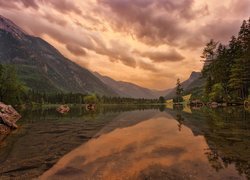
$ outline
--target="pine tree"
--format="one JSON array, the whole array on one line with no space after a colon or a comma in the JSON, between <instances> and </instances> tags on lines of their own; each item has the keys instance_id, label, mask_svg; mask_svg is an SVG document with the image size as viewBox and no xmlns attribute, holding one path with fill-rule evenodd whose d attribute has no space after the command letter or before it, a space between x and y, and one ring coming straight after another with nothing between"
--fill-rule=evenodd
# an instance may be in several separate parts
<instances>
[{"instance_id":1,"label":"pine tree","mask_svg":"<svg viewBox=\"0 0 250 180\"><path fill-rule=\"evenodd\" d=\"M177 102L178 103L183 101L182 95L183 91L183 89L180 82L180 81L179 77L177 80L176 87L176 98L175 102Z\"/></svg>"},{"instance_id":2,"label":"pine tree","mask_svg":"<svg viewBox=\"0 0 250 180\"><path fill-rule=\"evenodd\" d=\"M216 43L212 40L208 43L207 43L205 49L204 47L202 58L204 58L204 66L202 72L203 75L206 79L205 93L208 96L215 93L213 89L214 86L221 87L223 88L223 100L227 100L231 97L239 98L242 100L248 97L249 93L250 81L250 19L247 21L243 21L239 32L237 37L232 36L228 46ZM221 95L221 89L220 92Z\"/></svg>"},{"instance_id":3,"label":"pine tree","mask_svg":"<svg viewBox=\"0 0 250 180\"><path fill-rule=\"evenodd\" d=\"M206 44L206 46L203 50L201 58L205 59L204 60L204 66L208 66L215 58L216 53L215 52L216 48L218 43L216 42L212 39Z\"/></svg>"},{"instance_id":4,"label":"pine tree","mask_svg":"<svg viewBox=\"0 0 250 180\"><path fill-rule=\"evenodd\" d=\"M238 96L242 98L243 98L244 94L243 96L243 84L244 86L243 79L243 73L242 73L244 69L244 65L242 59L240 58L241 59L237 59L235 63L232 67L231 70L231 74L229 83L230 87L233 91L237 91L238 92Z\"/></svg>"}]
</instances>

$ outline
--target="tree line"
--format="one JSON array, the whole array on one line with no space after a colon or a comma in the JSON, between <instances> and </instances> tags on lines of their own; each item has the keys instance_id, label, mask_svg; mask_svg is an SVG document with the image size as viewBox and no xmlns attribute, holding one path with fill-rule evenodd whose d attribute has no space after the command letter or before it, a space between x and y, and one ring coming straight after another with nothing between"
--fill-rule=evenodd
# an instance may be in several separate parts
<instances>
[{"instance_id":1,"label":"tree line","mask_svg":"<svg viewBox=\"0 0 250 180\"><path fill-rule=\"evenodd\" d=\"M14 66L0 64L0 101L5 102L7 102L11 104L14 104L22 101L22 98L26 90L25 87L18 79Z\"/></svg>"},{"instance_id":2,"label":"tree line","mask_svg":"<svg viewBox=\"0 0 250 180\"><path fill-rule=\"evenodd\" d=\"M61 93L63 92L47 93L43 92L43 93L31 90L25 94L25 97L26 101L21 103L30 104L28 103L49 104L152 104L159 103L160 99L149 99L139 98L137 99L135 98L117 97L101 96L97 94L91 94L71 93Z\"/></svg>"},{"instance_id":3,"label":"tree line","mask_svg":"<svg viewBox=\"0 0 250 180\"><path fill-rule=\"evenodd\" d=\"M250 82L250 18L248 21L244 20L241 26L237 37L233 36L227 45L225 45L212 39L206 45L201 56L204 61L204 65L202 71L202 75L206 80L206 84L204 89L203 100L209 101L224 102L233 102L242 101L248 98L249 94Z\"/></svg>"},{"instance_id":4,"label":"tree line","mask_svg":"<svg viewBox=\"0 0 250 180\"><path fill-rule=\"evenodd\" d=\"M165 101L163 97L161 97L158 99L130 98L122 97L115 97L101 96L97 94L85 94L81 93L61 92L57 92L51 93L40 91L35 91L27 87L19 80L14 66L0 64L0 101L5 103L14 105L23 104L31 104L29 105L38 104L84 104L88 103L117 104L149 104L164 103Z\"/></svg>"}]
</instances>

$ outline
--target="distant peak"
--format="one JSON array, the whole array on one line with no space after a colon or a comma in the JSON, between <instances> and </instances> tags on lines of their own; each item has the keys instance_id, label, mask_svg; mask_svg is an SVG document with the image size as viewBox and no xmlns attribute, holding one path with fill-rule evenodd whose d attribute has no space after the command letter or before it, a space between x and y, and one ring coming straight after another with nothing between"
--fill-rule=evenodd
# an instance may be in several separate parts
<instances>
[{"instance_id":1,"label":"distant peak","mask_svg":"<svg viewBox=\"0 0 250 180\"><path fill-rule=\"evenodd\" d=\"M24 37L23 36L24 34L28 34L27 33L15 24L10 20L1 15L0 16L0 29L4 30L11 33L13 35L18 38Z\"/></svg>"},{"instance_id":2,"label":"distant peak","mask_svg":"<svg viewBox=\"0 0 250 180\"><path fill-rule=\"evenodd\" d=\"M190 78L194 78L199 77L201 76L201 72L192 71L191 76L190 74Z\"/></svg>"}]
</instances>

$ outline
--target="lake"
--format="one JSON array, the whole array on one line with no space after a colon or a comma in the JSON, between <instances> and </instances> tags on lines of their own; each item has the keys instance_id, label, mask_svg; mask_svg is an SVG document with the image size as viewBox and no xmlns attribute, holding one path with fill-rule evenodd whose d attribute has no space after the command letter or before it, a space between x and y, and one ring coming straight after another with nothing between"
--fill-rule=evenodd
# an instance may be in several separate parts
<instances>
[{"instance_id":1,"label":"lake","mask_svg":"<svg viewBox=\"0 0 250 180\"><path fill-rule=\"evenodd\" d=\"M18 121L19 128L14 131L0 143L0 179L29 179L38 177L42 179L167 179L250 179L250 112L242 107L234 107L210 109L209 108L193 109L180 107L173 109L160 106L128 106L102 106L97 108L95 112L87 112L84 107L77 106L72 108L68 114L62 115L56 112L55 108L45 109L37 109L26 111L21 111L22 119Z\"/></svg>"}]
</instances>

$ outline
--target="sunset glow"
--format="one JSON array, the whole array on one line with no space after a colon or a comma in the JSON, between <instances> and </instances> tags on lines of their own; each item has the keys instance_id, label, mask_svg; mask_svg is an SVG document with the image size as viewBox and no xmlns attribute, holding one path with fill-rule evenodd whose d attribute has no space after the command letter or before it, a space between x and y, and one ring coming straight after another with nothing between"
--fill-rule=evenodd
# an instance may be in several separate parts
<instances>
[{"instance_id":1,"label":"sunset glow","mask_svg":"<svg viewBox=\"0 0 250 180\"><path fill-rule=\"evenodd\" d=\"M202 66L200 59L203 46L212 38L222 42L228 42L232 34L236 36L243 19L249 18L250 6L250 0L223 0L219 1L213 0L208 1L202 0L162 0L158 1L148 0L77 0L73 1L65 0L18 0L0 0L0 14L10 19L28 33L43 38L59 50L60 52L71 60L87 68L92 71L96 71L117 80L132 82L139 85L153 89L165 89L174 86L178 77L182 80L186 80L192 71L200 71Z\"/></svg>"}]
</instances>

